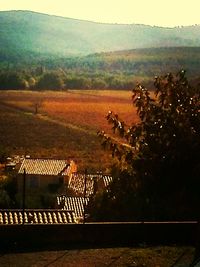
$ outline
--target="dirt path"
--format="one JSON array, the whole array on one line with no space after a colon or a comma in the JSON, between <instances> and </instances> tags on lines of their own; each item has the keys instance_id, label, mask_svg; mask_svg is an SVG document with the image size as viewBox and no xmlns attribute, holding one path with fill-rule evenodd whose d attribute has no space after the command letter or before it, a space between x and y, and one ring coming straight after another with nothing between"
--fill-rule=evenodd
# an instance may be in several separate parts
<instances>
[{"instance_id":1,"label":"dirt path","mask_svg":"<svg viewBox=\"0 0 200 267\"><path fill-rule=\"evenodd\" d=\"M38 115L33 115L42 120L48 121L48 122L63 126L63 127L68 128L82 132L88 134L93 135L97 135L97 133L95 131L89 130L86 129L77 125L72 124L70 123L66 123L61 121L57 119L52 118L49 116L41 114L36 114Z\"/></svg>"}]
</instances>

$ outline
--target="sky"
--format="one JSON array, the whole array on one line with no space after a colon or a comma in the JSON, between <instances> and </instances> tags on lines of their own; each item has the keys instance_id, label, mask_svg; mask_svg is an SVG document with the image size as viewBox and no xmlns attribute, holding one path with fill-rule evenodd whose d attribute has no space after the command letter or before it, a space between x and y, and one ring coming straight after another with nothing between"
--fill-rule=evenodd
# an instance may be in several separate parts
<instances>
[{"instance_id":1,"label":"sky","mask_svg":"<svg viewBox=\"0 0 200 267\"><path fill-rule=\"evenodd\" d=\"M0 11L11 10L29 10L47 14L92 21L105 23L132 24L132 23L166 27L183 26L200 24L200 0L168 0L164 1L160 0L55 0L0 0Z\"/></svg>"}]
</instances>

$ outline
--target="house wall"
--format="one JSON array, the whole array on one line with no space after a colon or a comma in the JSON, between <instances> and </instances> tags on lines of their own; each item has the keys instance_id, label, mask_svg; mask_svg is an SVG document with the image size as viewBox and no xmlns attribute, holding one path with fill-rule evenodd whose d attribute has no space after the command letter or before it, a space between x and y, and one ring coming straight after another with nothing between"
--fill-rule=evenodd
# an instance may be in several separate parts
<instances>
[{"instance_id":1,"label":"house wall","mask_svg":"<svg viewBox=\"0 0 200 267\"><path fill-rule=\"evenodd\" d=\"M54 176L36 175L30 175L26 174L25 181L25 183L26 191L36 189L34 190L48 188L49 185L56 184L63 184L64 180L64 177L62 176ZM22 191L23 187L23 181L24 179L22 174L18 175L17 182L18 191Z\"/></svg>"},{"instance_id":2,"label":"house wall","mask_svg":"<svg viewBox=\"0 0 200 267\"><path fill-rule=\"evenodd\" d=\"M64 182L67 186L69 182L69 180L72 174L77 172L77 167L76 163L72 160L70 162L70 166L68 174L64 176Z\"/></svg>"}]
</instances>

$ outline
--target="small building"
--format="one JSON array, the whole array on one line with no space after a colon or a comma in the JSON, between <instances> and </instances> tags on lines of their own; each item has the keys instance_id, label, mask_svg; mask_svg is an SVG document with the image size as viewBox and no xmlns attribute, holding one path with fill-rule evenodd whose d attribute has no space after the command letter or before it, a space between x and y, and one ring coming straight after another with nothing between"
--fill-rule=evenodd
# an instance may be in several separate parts
<instances>
[{"instance_id":1,"label":"small building","mask_svg":"<svg viewBox=\"0 0 200 267\"><path fill-rule=\"evenodd\" d=\"M112 176L108 175L98 174L100 173L94 174L73 173L70 177L68 185L68 195L63 195L57 196L57 208L61 209L62 210L70 210L75 213L76 219L77 217L77 222L83 222L84 220L87 216L87 211L90 200L96 193L104 190L108 190L108 187L112 181Z\"/></svg>"},{"instance_id":2,"label":"small building","mask_svg":"<svg viewBox=\"0 0 200 267\"><path fill-rule=\"evenodd\" d=\"M24 173L26 176L26 189L27 191L31 189L41 189L48 188L53 190L60 186L67 185L69 179L72 174L72 173L77 171L77 167L74 161L72 160L68 161L66 160L44 159L37 159L25 158L22 162L22 163L19 169L18 174L20 174L22 178ZM23 179L19 179L18 180L19 191L22 187Z\"/></svg>"}]
</instances>

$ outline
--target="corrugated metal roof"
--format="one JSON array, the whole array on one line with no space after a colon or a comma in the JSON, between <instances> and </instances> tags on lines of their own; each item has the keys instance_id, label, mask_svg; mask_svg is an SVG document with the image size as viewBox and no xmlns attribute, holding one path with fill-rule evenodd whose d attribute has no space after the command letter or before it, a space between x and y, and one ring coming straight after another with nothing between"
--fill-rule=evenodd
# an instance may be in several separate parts
<instances>
[{"instance_id":1,"label":"corrugated metal roof","mask_svg":"<svg viewBox=\"0 0 200 267\"><path fill-rule=\"evenodd\" d=\"M69 166L69 163L65 160L44 159L43 159L24 159L22 163L18 173L22 174L24 171L25 168L26 174L49 175L58 175L63 173L61 172L65 172L66 173L65 169Z\"/></svg>"},{"instance_id":2,"label":"corrugated metal roof","mask_svg":"<svg viewBox=\"0 0 200 267\"><path fill-rule=\"evenodd\" d=\"M7 225L12 224L22 224L23 222L23 217L24 219L24 223L29 224L63 224L76 223L76 217L74 212L72 211L64 210L60 210L34 209L26 209L23 214L23 210L19 210L15 209L17 210L0 210L0 225L5 224Z\"/></svg>"}]
</instances>

